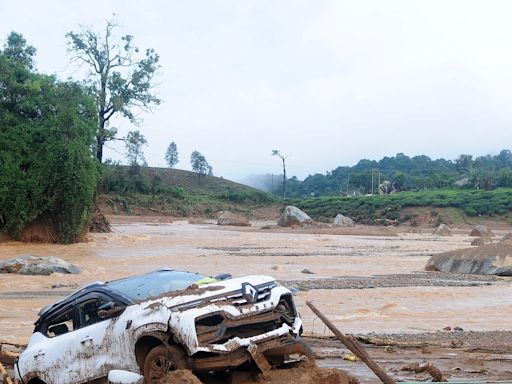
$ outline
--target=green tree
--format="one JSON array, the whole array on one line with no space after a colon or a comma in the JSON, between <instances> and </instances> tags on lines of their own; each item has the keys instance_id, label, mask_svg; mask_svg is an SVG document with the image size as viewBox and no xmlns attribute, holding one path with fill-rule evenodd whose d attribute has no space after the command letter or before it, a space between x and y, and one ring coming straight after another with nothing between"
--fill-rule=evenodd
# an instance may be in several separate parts
<instances>
[{"instance_id":1,"label":"green tree","mask_svg":"<svg viewBox=\"0 0 512 384\"><path fill-rule=\"evenodd\" d=\"M200 180L201 176L204 176L208 174L213 174L212 168L209 164L205 158L201 153L197 151L193 151L191 155L191 164L192 170L198 174L198 181Z\"/></svg>"},{"instance_id":2,"label":"green tree","mask_svg":"<svg viewBox=\"0 0 512 384\"><path fill-rule=\"evenodd\" d=\"M172 168L179 162L179 157L176 143L175 142L171 142L168 147L165 155L165 159L169 167Z\"/></svg>"},{"instance_id":3,"label":"green tree","mask_svg":"<svg viewBox=\"0 0 512 384\"><path fill-rule=\"evenodd\" d=\"M33 57L35 56L36 50L33 46L27 44L26 39L19 33L13 31L8 35L7 39L2 55L7 58L19 64L28 69L33 69Z\"/></svg>"},{"instance_id":4,"label":"green tree","mask_svg":"<svg viewBox=\"0 0 512 384\"><path fill-rule=\"evenodd\" d=\"M143 150L143 146L147 145L147 141L140 131L136 130L137 131L130 131L125 138L126 156L131 166L132 165L139 165L139 163L145 166L147 165L144 154Z\"/></svg>"},{"instance_id":5,"label":"green tree","mask_svg":"<svg viewBox=\"0 0 512 384\"><path fill-rule=\"evenodd\" d=\"M133 111L138 108L149 112L152 106L160 104L160 100L150 92L155 85L154 77L159 67L159 57L153 49L146 49L144 54L140 53L139 49L133 45L133 35L125 35L120 38L114 37L114 30L118 26L115 21L111 20L106 23L105 31L101 34L84 28L78 33L70 32L66 34L68 41L68 49L73 55L73 60L90 68L89 76L85 83L90 93L96 101L98 120L98 125L96 135L96 158L102 162L104 144L116 137L117 131L110 123L112 116L119 115L137 125L140 121Z\"/></svg>"},{"instance_id":6,"label":"green tree","mask_svg":"<svg viewBox=\"0 0 512 384\"><path fill-rule=\"evenodd\" d=\"M53 240L66 243L76 240L88 227L98 173L97 165L91 150L97 122L94 101L79 84L71 82L59 82L53 77L32 72L32 56L36 51L28 46L22 36L17 33L16 44L12 44L9 38L4 50L0 54L0 156L0 231L17 238L28 225L36 223L47 228Z\"/></svg>"}]
</instances>

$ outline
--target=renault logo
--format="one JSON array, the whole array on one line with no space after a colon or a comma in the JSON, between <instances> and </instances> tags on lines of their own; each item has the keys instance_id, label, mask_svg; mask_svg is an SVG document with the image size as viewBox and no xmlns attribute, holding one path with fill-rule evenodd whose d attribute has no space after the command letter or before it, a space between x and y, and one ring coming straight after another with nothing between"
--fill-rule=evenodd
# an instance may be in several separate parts
<instances>
[{"instance_id":1,"label":"renault logo","mask_svg":"<svg viewBox=\"0 0 512 384\"><path fill-rule=\"evenodd\" d=\"M258 291L254 286L249 283L242 283L242 295L245 300L249 303L253 303L257 301L258 297Z\"/></svg>"}]
</instances>

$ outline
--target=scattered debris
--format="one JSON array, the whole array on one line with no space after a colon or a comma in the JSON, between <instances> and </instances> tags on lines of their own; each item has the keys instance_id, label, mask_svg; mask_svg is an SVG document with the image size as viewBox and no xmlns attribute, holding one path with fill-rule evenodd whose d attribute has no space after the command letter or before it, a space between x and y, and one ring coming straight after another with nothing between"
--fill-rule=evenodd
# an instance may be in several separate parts
<instances>
[{"instance_id":1,"label":"scattered debris","mask_svg":"<svg viewBox=\"0 0 512 384\"><path fill-rule=\"evenodd\" d=\"M301 270L301 273L306 274L313 274L315 273L310 270L305 268L306 269Z\"/></svg>"},{"instance_id":2,"label":"scattered debris","mask_svg":"<svg viewBox=\"0 0 512 384\"><path fill-rule=\"evenodd\" d=\"M433 233L434 235L445 236L449 236L452 234L451 230L446 224L442 223L435 229Z\"/></svg>"},{"instance_id":3,"label":"scattered debris","mask_svg":"<svg viewBox=\"0 0 512 384\"><path fill-rule=\"evenodd\" d=\"M219 225L236 226L249 226L251 225L247 219L247 218L241 216L228 211L220 211L218 214L218 220L217 224Z\"/></svg>"},{"instance_id":4,"label":"scattered debris","mask_svg":"<svg viewBox=\"0 0 512 384\"><path fill-rule=\"evenodd\" d=\"M289 227L296 225L301 226L307 224L312 225L313 221L307 214L298 208L294 206L287 206L284 210L277 224L278 226Z\"/></svg>"},{"instance_id":5,"label":"scattered debris","mask_svg":"<svg viewBox=\"0 0 512 384\"><path fill-rule=\"evenodd\" d=\"M402 371L411 371L416 373L420 373L425 372L429 373L432 378L432 382L446 382L448 381L441 371L436 367L430 363L424 365L420 365L415 363L409 365L402 368Z\"/></svg>"},{"instance_id":6,"label":"scattered debris","mask_svg":"<svg viewBox=\"0 0 512 384\"><path fill-rule=\"evenodd\" d=\"M29 255L24 255L0 262L0 273L13 273L25 275L51 275L52 273L75 274L80 273L80 269L62 259L52 256L45 257Z\"/></svg>"},{"instance_id":7,"label":"scattered debris","mask_svg":"<svg viewBox=\"0 0 512 384\"><path fill-rule=\"evenodd\" d=\"M476 225L471 231L469 235L469 236L478 237L493 237L494 233L487 226L483 225Z\"/></svg>"},{"instance_id":8,"label":"scattered debris","mask_svg":"<svg viewBox=\"0 0 512 384\"><path fill-rule=\"evenodd\" d=\"M182 370L177 370L169 372L166 376L159 380L158 379L158 384L202 384L198 377L191 372L193 371L188 370L180 369Z\"/></svg>"},{"instance_id":9,"label":"scattered debris","mask_svg":"<svg viewBox=\"0 0 512 384\"><path fill-rule=\"evenodd\" d=\"M273 226L271 225L265 225L263 226L259 229L265 230L269 230L273 229Z\"/></svg>"},{"instance_id":10,"label":"scattered debris","mask_svg":"<svg viewBox=\"0 0 512 384\"><path fill-rule=\"evenodd\" d=\"M343 356L343 360L347 361L356 362L358 359L355 355L351 354L344 354Z\"/></svg>"},{"instance_id":11,"label":"scattered debris","mask_svg":"<svg viewBox=\"0 0 512 384\"><path fill-rule=\"evenodd\" d=\"M334 218L333 223L333 225L336 227L353 227L354 225L354 221L350 218L341 214L339 214Z\"/></svg>"},{"instance_id":12,"label":"scattered debris","mask_svg":"<svg viewBox=\"0 0 512 384\"><path fill-rule=\"evenodd\" d=\"M478 237L471 241L471 245L474 246L479 246L492 243L492 240L488 237Z\"/></svg>"},{"instance_id":13,"label":"scattered debris","mask_svg":"<svg viewBox=\"0 0 512 384\"><path fill-rule=\"evenodd\" d=\"M395 384L395 380L390 377L368 354L353 336L347 337L340 331L313 305L311 301L307 301L306 304L313 312L317 316L321 319L324 323L344 345L367 365L384 384Z\"/></svg>"},{"instance_id":14,"label":"scattered debris","mask_svg":"<svg viewBox=\"0 0 512 384\"><path fill-rule=\"evenodd\" d=\"M107 233L111 232L111 227L109 222L103 213L98 209L96 209L93 213L91 218L91 222L89 227L89 231L91 232L102 233Z\"/></svg>"},{"instance_id":15,"label":"scattered debris","mask_svg":"<svg viewBox=\"0 0 512 384\"><path fill-rule=\"evenodd\" d=\"M201 225L207 224L207 222L202 218L191 218L188 220L188 224Z\"/></svg>"}]
</instances>

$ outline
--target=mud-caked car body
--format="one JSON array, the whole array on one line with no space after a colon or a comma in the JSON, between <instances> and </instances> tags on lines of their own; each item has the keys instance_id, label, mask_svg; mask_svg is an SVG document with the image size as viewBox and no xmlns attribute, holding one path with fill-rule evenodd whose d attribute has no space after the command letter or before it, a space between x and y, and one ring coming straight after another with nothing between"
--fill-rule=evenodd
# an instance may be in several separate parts
<instances>
[{"instance_id":1,"label":"mud-caked car body","mask_svg":"<svg viewBox=\"0 0 512 384\"><path fill-rule=\"evenodd\" d=\"M263 370L280 363L285 355L297 353L308 355L308 351L300 341L302 324L295 307L291 292L268 276L250 276L220 281L193 273L168 270L158 271L105 283L93 283L41 311L33 335L15 367L16 382L27 384L65 384L89 382L105 382L110 370L119 369L142 373L146 382L151 383L172 369L187 368L196 371L212 371L229 369L246 363L254 364Z\"/></svg>"}]
</instances>

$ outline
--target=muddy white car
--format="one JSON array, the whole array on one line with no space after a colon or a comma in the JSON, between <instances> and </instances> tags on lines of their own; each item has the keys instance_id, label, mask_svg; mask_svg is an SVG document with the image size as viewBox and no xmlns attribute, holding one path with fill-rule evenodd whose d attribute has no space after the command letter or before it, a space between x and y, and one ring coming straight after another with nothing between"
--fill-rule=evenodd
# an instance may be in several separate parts
<instances>
[{"instance_id":1,"label":"muddy white car","mask_svg":"<svg viewBox=\"0 0 512 384\"><path fill-rule=\"evenodd\" d=\"M16 382L27 384L66 384L92 382L105 382L110 370L119 369L143 374L146 383L153 383L170 370L185 368L198 372L218 371L251 364L263 371L281 363L286 355L300 354L312 357L300 339L302 324L295 307L291 292L268 276L256 276L219 280L193 273L170 270L161 270L105 283L101 282L90 284L60 301L41 310L29 343L15 367Z\"/></svg>"}]
</instances>

